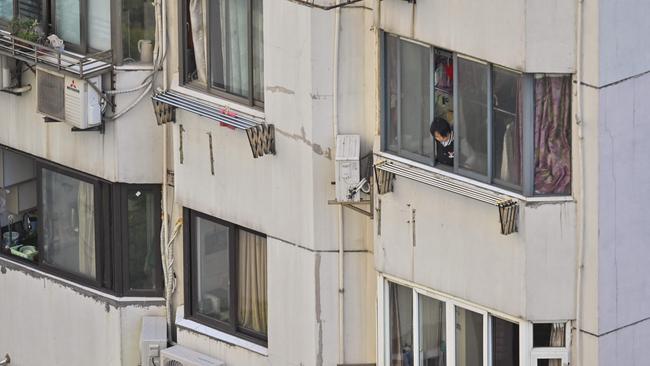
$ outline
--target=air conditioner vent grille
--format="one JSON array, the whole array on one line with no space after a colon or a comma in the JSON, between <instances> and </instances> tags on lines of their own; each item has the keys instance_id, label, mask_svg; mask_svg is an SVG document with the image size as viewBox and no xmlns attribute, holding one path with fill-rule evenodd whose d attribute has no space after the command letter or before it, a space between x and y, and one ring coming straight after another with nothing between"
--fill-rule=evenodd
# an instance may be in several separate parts
<instances>
[{"instance_id":1,"label":"air conditioner vent grille","mask_svg":"<svg viewBox=\"0 0 650 366\"><path fill-rule=\"evenodd\" d=\"M37 99L37 106L40 113L61 121L65 121L65 92L64 94L65 81L64 77L39 70L37 77L38 78Z\"/></svg>"},{"instance_id":2,"label":"air conditioner vent grille","mask_svg":"<svg viewBox=\"0 0 650 366\"><path fill-rule=\"evenodd\" d=\"M179 362L181 361L172 360L168 360L165 364L164 366L183 366L183 363Z\"/></svg>"}]
</instances>

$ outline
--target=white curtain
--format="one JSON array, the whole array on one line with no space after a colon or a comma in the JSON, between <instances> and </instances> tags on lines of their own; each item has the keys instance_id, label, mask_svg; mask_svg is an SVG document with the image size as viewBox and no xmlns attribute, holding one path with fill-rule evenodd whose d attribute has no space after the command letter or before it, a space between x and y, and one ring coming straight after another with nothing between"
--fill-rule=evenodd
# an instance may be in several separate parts
<instances>
[{"instance_id":1,"label":"white curtain","mask_svg":"<svg viewBox=\"0 0 650 366\"><path fill-rule=\"evenodd\" d=\"M96 278L95 237L95 221L93 185L85 182L80 182L78 192L78 230L79 252L79 272L92 278Z\"/></svg>"},{"instance_id":2,"label":"white curtain","mask_svg":"<svg viewBox=\"0 0 650 366\"><path fill-rule=\"evenodd\" d=\"M204 14L204 0L190 0L189 5L190 19L195 59L198 81L202 84L207 83L207 69L206 46Z\"/></svg>"},{"instance_id":3,"label":"white curtain","mask_svg":"<svg viewBox=\"0 0 650 366\"><path fill-rule=\"evenodd\" d=\"M74 44L80 44L81 41L80 36L81 32L80 27L80 0L57 0L55 3L55 22L56 32L59 37L68 42Z\"/></svg>"},{"instance_id":4,"label":"white curtain","mask_svg":"<svg viewBox=\"0 0 650 366\"><path fill-rule=\"evenodd\" d=\"M249 38L248 16L249 8L248 1L242 0L223 0L219 2L219 10L220 18L219 23L222 27L219 31L221 38L223 61L221 65L224 77L224 83L227 91L239 95L246 96L250 94L249 85L249 63L248 36Z\"/></svg>"},{"instance_id":5,"label":"white curtain","mask_svg":"<svg viewBox=\"0 0 650 366\"><path fill-rule=\"evenodd\" d=\"M13 17L13 0L0 0L0 19L7 21L10 21Z\"/></svg>"},{"instance_id":6,"label":"white curtain","mask_svg":"<svg viewBox=\"0 0 650 366\"><path fill-rule=\"evenodd\" d=\"M104 0L88 0L88 46L95 50L103 51L111 49L111 29L110 24L111 2Z\"/></svg>"},{"instance_id":7,"label":"white curtain","mask_svg":"<svg viewBox=\"0 0 650 366\"><path fill-rule=\"evenodd\" d=\"M238 321L239 325L247 329L260 333L267 334L267 267L266 238L251 233L244 230L239 230L238 255L239 260L238 267Z\"/></svg>"}]
</instances>

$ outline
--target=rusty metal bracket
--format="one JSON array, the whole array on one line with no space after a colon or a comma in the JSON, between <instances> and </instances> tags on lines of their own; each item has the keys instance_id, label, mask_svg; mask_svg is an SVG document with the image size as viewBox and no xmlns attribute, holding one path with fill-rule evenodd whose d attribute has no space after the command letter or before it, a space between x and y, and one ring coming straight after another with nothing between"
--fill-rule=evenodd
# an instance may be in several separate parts
<instances>
[{"instance_id":1,"label":"rusty metal bracket","mask_svg":"<svg viewBox=\"0 0 650 366\"><path fill-rule=\"evenodd\" d=\"M519 204L513 200L508 200L497 203L499 211L500 222L501 226L501 234L505 235L509 235L513 233L518 231L517 221L519 208Z\"/></svg>"},{"instance_id":2,"label":"rusty metal bracket","mask_svg":"<svg viewBox=\"0 0 650 366\"><path fill-rule=\"evenodd\" d=\"M176 107L166 103L153 99L152 100L155 114L158 125L162 125L171 122L175 122L176 118L175 113Z\"/></svg>"},{"instance_id":3,"label":"rusty metal bracket","mask_svg":"<svg viewBox=\"0 0 650 366\"><path fill-rule=\"evenodd\" d=\"M273 124L262 124L245 129L248 139L254 159L268 154L274 155L276 154L275 143L275 129Z\"/></svg>"}]
</instances>

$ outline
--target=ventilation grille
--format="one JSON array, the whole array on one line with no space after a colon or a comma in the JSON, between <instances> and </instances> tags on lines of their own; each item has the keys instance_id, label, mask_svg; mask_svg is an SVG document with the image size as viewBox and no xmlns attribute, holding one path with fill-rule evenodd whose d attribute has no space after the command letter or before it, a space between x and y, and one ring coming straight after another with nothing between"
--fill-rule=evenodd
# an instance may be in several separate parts
<instances>
[{"instance_id":1,"label":"ventilation grille","mask_svg":"<svg viewBox=\"0 0 650 366\"><path fill-rule=\"evenodd\" d=\"M37 92L38 96L37 105L39 113L40 113L60 121L65 121L65 96L64 92L65 82L64 77L53 74L40 70L38 70L37 81Z\"/></svg>"},{"instance_id":2,"label":"ventilation grille","mask_svg":"<svg viewBox=\"0 0 650 366\"><path fill-rule=\"evenodd\" d=\"M184 366L182 362L175 360L166 360L164 366Z\"/></svg>"}]
</instances>

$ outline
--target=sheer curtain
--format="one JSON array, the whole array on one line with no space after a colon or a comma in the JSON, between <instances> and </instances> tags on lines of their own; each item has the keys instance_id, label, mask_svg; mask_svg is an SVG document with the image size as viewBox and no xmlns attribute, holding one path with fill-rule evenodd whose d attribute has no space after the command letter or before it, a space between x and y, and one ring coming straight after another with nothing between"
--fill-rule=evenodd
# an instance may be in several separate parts
<instances>
[{"instance_id":1,"label":"sheer curtain","mask_svg":"<svg viewBox=\"0 0 650 366\"><path fill-rule=\"evenodd\" d=\"M549 343L550 347L565 347L565 325L561 323L554 323L551 329L551 333ZM562 366L562 360L557 359L549 360L549 366Z\"/></svg>"},{"instance_id":2,"label":"sheer curtain","mask_svg":"<svg viewBox=\"0 0 650 366\"><path fill-rule=\"evenodd\" d=\"M13 0L0 0L0 20L6 21L10 21L13 17Z\"/></svg>"},{"instance_id":3,"label":"sheer curtain","mask_svg":"<svg viewBox=\"0 0 650 366\"><path fill-rule=\"evenodd\" d=\"M535 194L570 194L571 185L571 76L543 76L535 80L535 119L534 123L535 169Z\"/></svg>"},{"instance_id":4,"label":"sheer curtain","mask_svg":"<svg viewBox=\"0 0 650 366\"><path fill-rule=\"evenodd\" d=\"M93 185L85 182L80 182L78 190L78 231L79 253L79 272L91 277L96 278L95 237L95 219Z\"/></svg>"},{"instance_id":5,"label":"sheer curtain","mask_svg":"<svg viewBox=\"0 0 650 366\"><path fill-rule=\"evenodd\" d=\"M204 0L189 0L189 10L193 44L198 81L202 84L207 83L207 61L205 48L206 42L205 44Z\"/></svg>"},{"instance_id":6,"label":"sheer curtain","mask_svg":"<svg viewBox=\"0 0 650 366\"><path fill-rule=\"evenodd\" d=\"M253 12L252 16L253 22L252 26L253 36L253 85L254 87L253 94L254 99L260 101L264 101L264 63L263 40L263 0L252 0Z\"/></svg>"},{"instance_id":7,"label":"sheer curtain","mask_svg":"<svg viewBox=\"0 0 650 366\"><path fill-rule=\"evenodd\" d=\"M267 334L267 267L266 238L251 233L244 230L239 230L238 253L238 322L239 326L258 333Z\"/></svg>"},{"instance_id":8,"label":"sheer curtain","mask_svg":"<svg viewBox=\"0 0 650 366\"><path fill-rule=\"evenodd\" d=\"M219 0L212 3L211 23L216 29L211 29L211 59L212 73L211 77L213 86L223 89L227 92L245 97L250 96L249 30L249 22L250 2L246 0Z\"/></svg>"},{"instance_id":9,"label":"sheer curtain","mask_svg":"<svg viewBox=\"0 0 650 366\"><path fill-rule=\"evenodd\" d=\"M94 50L103 51L111 49L111 31L110 26L111 2L104 0L88 0L88 46Z\"/></svg>"},{"instance_id":10,"label":"sheer curtain","mask_svg":"<svg viewBox=\"0 0 650 366\"><path fill-rule=\"evenodd\" d=\"M79 45L81 42L80 36L81 32L80 27L80 0L57 0L55 3L55 22L56 34L65 41L70 43Z\"/></svg>"}]
</instances>

